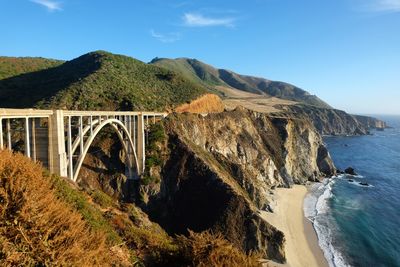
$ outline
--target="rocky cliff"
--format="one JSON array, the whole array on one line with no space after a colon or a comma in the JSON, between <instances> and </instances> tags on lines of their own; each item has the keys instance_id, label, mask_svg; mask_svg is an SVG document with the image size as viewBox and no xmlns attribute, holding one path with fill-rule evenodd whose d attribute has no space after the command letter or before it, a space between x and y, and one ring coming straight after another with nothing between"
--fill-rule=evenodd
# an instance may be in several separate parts
<instances>
[{"instance_id":1,"label":"rocky cliff","mask_svg":"<svg viewBox=\"0 0 400 267\"><path fill-rule=\"evenodd\" d=\"M368 116L354 115L358 121L362 123L365 126L370 129L384 129L388 127L388 125L383 121L376 118L370 117Z\"/></svg>"},{"instance_id":2,"label":"rocky cliff","mask_svg":"<svg viewBox=\"0 0 400 267\"><path fill-rule=\"evenodd\" d=\"M313 181L336 173L333 164L320 136L308 120L292 119L273 119L266 115L241 108L230 111L204 116L192 114L171 114L164 123L166 139L155 146L161 164L150 168L149 172L156 184L143 186L142 193L146 192L144 207L153 219L171 234L187 233L188 229L198 232L209 229L215 232L220 232L232 243L246 251L260 251L264 256L283 262L285 258L284 251L284 237L282 233L262 219L258 213L258 209L266 209L269 203L271 189L278 186L287 187L294 183L304 183L309 180ZM149 158L155 159L154 153Z\"/></svg>"},{"instance_id":3,"label":"rocky cliff","mask_svg":"<svg viewBox=\"0 0 400 267\"><path fill-rule=\"evenodd\" d=\"M375 128L386 128L386 123L375 118L365 116L351 115L341 110L320 108L304 105L292 105L281 107L283 111L272 114L272 116L278 117L306 119L311 120L314 126L320 134L325 135L364 135L369 134L369 130Z\"/></svg>"},{"instance_id":4,"label":"rocky cliff","mask_svg":"<svg viewBox=\"0 0 400 267\"><path fill-rule=\"evenodd\" d=\"M248 252L257 251L267 258L285 262L284 244L286 239L281 232L260 217L259 210L267 209L275 187L289 187L294 183L304 184L308 181L315 181L327 176L333 175L336 171L328 152L324 146L320 135L309 120L298 118L274 118L267 115L242 108L238 108L234 110L211 114L206 116L186 113L169 115L165 121L151 129L146 150L146 171L141 181L140 192L136 191L133 197L126 194L130 186L123 177L125 169L120 157L120 147L117 143L111 144L109 139L99 140L93 151L97 156L89 155L80 175L80 184L93 190L100 189L116 197L135 199L137 204L149 215L151 220L158 223L170 234L188 234L188 229L198 232L209 230L215 233L220 233L236 247ZM118 160L112 161L110 154L101 150L111 151ZM93 176L101 169L98 180ZM100 163L95 159L100 156Z\"/></svg>"}]
</instances>

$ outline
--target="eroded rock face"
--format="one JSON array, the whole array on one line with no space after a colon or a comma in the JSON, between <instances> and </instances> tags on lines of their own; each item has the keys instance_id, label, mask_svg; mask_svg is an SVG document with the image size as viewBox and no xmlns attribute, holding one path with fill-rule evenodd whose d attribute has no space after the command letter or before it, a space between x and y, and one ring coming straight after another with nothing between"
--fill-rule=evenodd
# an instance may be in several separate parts
<instances>
[{"instance_id":1,"label":"eroded rock face","mask_svg":"<svg viewBox=\"0 0 400 267\"><path fill-rule=\"evenodd\" d=\"M183 139L187 140L210 154L229 171L239 184L248 191L253 201L261 194L272 186L289 186L294 183L304 183L308 180L315 181L322 177L334 175L335 170L329 155L323 144L321 137L309 121L301 119L271 118L264 114L251 111L241 108L235 110L206 116L182 115L171 118L170 123L174 132ZM254 189L254 193L249 192Z\"/></svg>"},{"instance_id":2,"label":"eroded rock face","mask_svg":"<svg viewBox=\"0 0 400 267\"><path fill-rule=\"evenodd\" d=\"M307 119L311 120L318 132L323 135L365 135L369 133L369 129L370 127L368 119L365 120L360 120L361 117L352 115L340 110L332 109L319 108L311 106L301 105L294 105L290 106L287 106L283 108L286 111L274 114L278 116L283 116L292 118ZM375 121L377 119L372 118L368 118L372 121Z\"/></svg>"},{"instance_id":3,"label":"eroded rock face","mask_svg":"<svg viewBox=\"0 0 400 267\"><path fill-rule=\"evenodd\" d=\"M148 209L152 219L158 222L170 233L184 233L189 229L196 231L209 229L222 232L227 239L247 251L254 250L263 252L266 257L284 261L284 238L282 233L266 222L258 215L257 210L267 208L270 189L277 186L289 187L292 183L304 183L309 180L313 181L336 173L333 164L320 136L308 120L272 119L266 115L241 108L231 111L205 116L190 114L172 114L165 123L168 140L168 148L170 152L161 171L161 184L160 191L152 195L148 203Z\"/></svg>"},{"instance_id":4,"label":"eroded rock face","mask_svg":"<svg viewBox=\"0 0 400 267\"><path fill-rule=\"evenodd\" d=\"M188 229L198 232L210 229L215 232L220 232L235 245L246 251L260 251L267 257L281 262L285 261L284 246L284 234L263 220L257 213L257 209L242 188L232 178L228 172L205 152L193 149L183 142L176 136L170 136L171 154L163 169L160 193L149 198L148 209L151 219L159 223L169 234L185 234Z\"/></svg>"}]
</instances>

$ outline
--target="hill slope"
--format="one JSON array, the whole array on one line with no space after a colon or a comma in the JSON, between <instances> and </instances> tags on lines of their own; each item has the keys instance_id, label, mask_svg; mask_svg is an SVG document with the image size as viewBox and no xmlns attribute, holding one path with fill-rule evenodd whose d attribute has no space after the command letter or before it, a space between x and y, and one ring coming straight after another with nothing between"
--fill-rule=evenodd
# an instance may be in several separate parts
<instances>
[{"instance_id":1,"label":"hill slope","mask_svg":"<svg viewBox=\"0 0 400 267\"><path fill-rule=\"evenodd\" d=\"M164 67L171 70L179 72L190 80L202 83L209 87L214 88L218 90L218 86L235 88L239 90L266 96L271 96L287 100L295 101L319 107L330 108L330 106L316 96L310 94L306 91L295 86L284 82L272 81L262 78L238 74L228 70L215 68L209 65L195 59L182 58L174 59L155 58L151 62L151 64Z\"/></svg>"},{"instance_id":2,"label":"hill slope","mask_svg":"<svg viewBox=\"0 0 400 267\"><path fill-rule=\"evenodd\" d=\"M152 223L144 212L133 204L118 203L100 191L91 192L90 197L84 190L80 190L73 184L57 176L49 176L40 166L20 154L13 154L7 150L0 150L0 266L172 266L205 266L233 266L256 267L261 266L258 254L248 255L234 246L221 235L208 232L196 233L191 232L187 237L180 236L175 238L170 237L158 224Z\"/></svg>"},{"instance_id":3,"label":"hill slope","mask_svg":"<svg viewBox=\"0 0 400 267\"><path fill-rule=\"evenodd\" d=\"M49 59L38 57L24 57L20 58L16 57L0 57L0 80L3 79L31 72L39 71L45 69L60 65L64 62L60 60Z\"/></svg>"},{"instance_id":4,"label":"hill slope","mask_svg":"<svg viewBox=\"0 0 400 267\"><path fill-rule=\"evenodd\" d=\"M194 99L205 93L207 89L202 85L193 83L178 73L153 65L149 65L130 57L99 51L95 51L84 55L55 67L35 72L28 73L0 80L0 106L5 107L23 108L32 106L88 110L125 110L140 109L163 110Z\"/></svg>"}]
</instances>

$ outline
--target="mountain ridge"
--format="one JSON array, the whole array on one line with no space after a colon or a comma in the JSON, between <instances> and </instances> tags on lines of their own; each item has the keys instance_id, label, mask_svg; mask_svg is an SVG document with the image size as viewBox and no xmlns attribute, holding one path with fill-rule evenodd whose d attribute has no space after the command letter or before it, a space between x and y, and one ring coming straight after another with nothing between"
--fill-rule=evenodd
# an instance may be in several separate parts
<instances>
[{"instance_id":1,"label":"mountain ridge","mask_svg":"<svg viewBox=\"0 0 400 267\"><path fill-rule=\"evenodd\" d=\"M49 68L54 67L63 63L63 60L52 59L40 57L14 57L0 56L0 80L27 73L28 72L33 72L38 71Z\"/></svg>"},{"instance_id":2,"label":"mountain ridge","mask_svg":"<svg viewBox=\"0 0 400 267\"><path fill-rule=\"evenodd\" d=\"M136 59L103 51L94 51L54 67L33 72L26 73L0 80L0 103L4 107L24 108L28 107L94 110L122 110L141 109L164 110L197 98L207 92L206 88L190 81L178 73L157 66L149 65Z\"/></svg>"},{"instance_id":3,"label":"mountain ridge","mask_svg":"<svg viewBox=\"0 0 400 267\"><path fill-rule=\"evenodd\" d=\"M306 91L300 88L288 83L277 81L273 81L265 78L239 74L230 70L216 68L206 63L200 61L196 59L184 58L169 59L167 58L154 58L150 63L170 69L179 72L190 79L199 81L210 87L214 87L218 91L218 89L214 86L226 86L247 92L265 96L270 96L288 100L296 101L315 106L326 108L333 108L322 100ZM225 95L219 91L219 92L223 97Z\"/></svg>"}]
</instances>

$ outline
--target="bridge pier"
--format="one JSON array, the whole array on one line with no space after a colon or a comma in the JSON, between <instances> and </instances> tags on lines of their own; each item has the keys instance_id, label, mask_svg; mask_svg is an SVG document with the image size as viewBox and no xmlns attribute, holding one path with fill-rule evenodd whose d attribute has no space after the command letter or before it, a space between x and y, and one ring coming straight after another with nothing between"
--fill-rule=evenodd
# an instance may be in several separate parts
<instances>
[{"instance_id":1,"label":"bridge pier","mask_svg":"<svg viewBox=\"0 0 400 267\"><path fill-rule=\"evenodd\" d=\"M65 139L64 120L63 111L59 110L56 110L53 115L49 117L49 166L50 172L58 174L61 176L66 177L68 176L67 165L67 155L65 149Z\"/></svg>"},{"instance_id":2,"label":"bridge pier","mask_svg":"<svg viewBox=\"0 0 400 267\"><path fill-rule=\"evenodd\" d=\"M137 152L138 158L139 172L140 176L144 171L145 165L145 131L144 118L143 114L139 114L138 117L137 130L138 128L137 135Z\"/></svg>"}]
</instances>

